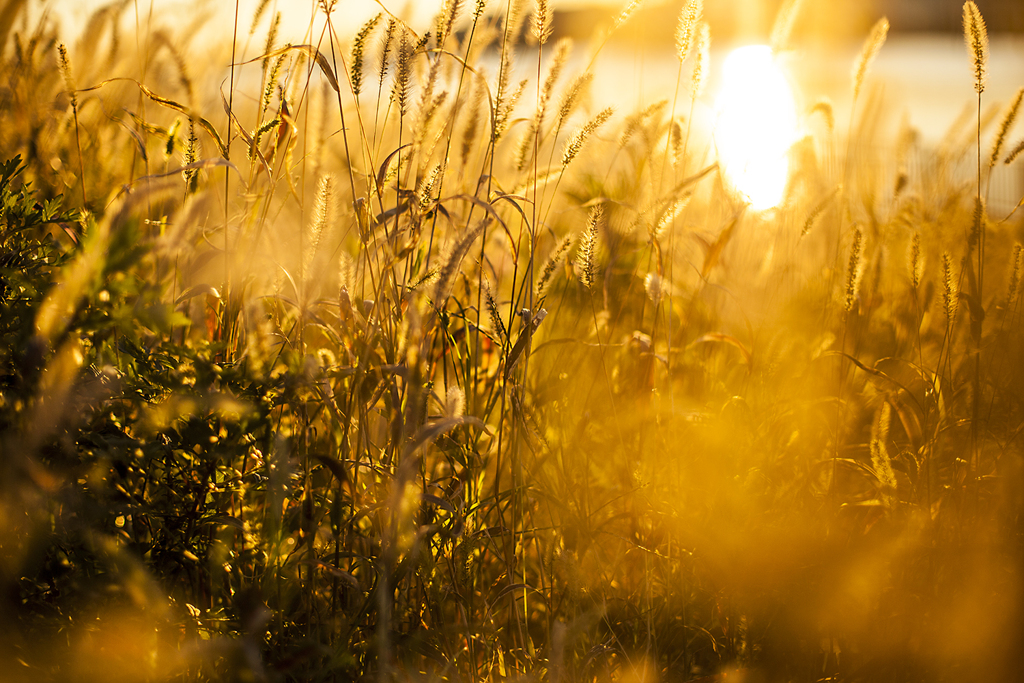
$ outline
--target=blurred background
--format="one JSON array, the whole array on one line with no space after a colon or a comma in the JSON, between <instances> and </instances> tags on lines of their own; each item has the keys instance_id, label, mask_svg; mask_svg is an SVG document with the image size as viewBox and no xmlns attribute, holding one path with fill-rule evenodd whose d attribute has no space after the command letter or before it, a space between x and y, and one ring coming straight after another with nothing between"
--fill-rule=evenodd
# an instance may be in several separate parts
<instances>
[{"instance_id":1,"label":"blurred background","mask_svg":"<svg viewBox=\"0 0 1024 683\"><path fill-rule=\"evenodd\" d=\"M926 153L958 134L965 110L975 103L970 68L962 36L960 0L804 0L795 24L790 49L780 58L791 81L799 111L825 98L832 103L840 130L850 121L850 71L872 24L885 15L891 26L889 37L866 79L863 106L872 108L871 129L861 133L857 145L886 145L904 132L912 136ZM672 96L678 72L672 38L683 0L645 1L629 23L600 53L594 90L595 105L612 105L624 113ZM704 12L712 33L710 86L694 114L694 124L708 134L715 126L714 103L721 86L721 64L732 48L767 42L781 0L706 0ZM68 34L73 36L99 6L120 6L124 22L143 25L149 12L179 16L201 28L191 45L212 44L231 37L235 1L182 2L177 0L58 0L43 6L54 13ZM978 5L988 25L991 47L985 105L997 113L1024 83L1024 3L1019 0L979 0ZM348 37L384 6L420 32L429 28L442 0L401 0L379 4L373 0L341 0L331 16L336 31ZM621 3L592 2L587 0L554 0L554 37L571 36L578 45L595 47ZM316 0L288 3L270 0L261 20L264 25L278 10L282 13L281 38L295 43L318 41L325 19ZM996 169L989 203L997 213L1011 211L1024 186L1024 172L1017 167ZM239 0L239 37L247 36L260 0ZM261 46L258 41L245 43L244 59L256 57ZM578 49L573 67L584 66L589 50ZM490 0L488 12L504 11L504 2ZM528 13L533 3L524 1Z\"/></svg>"}]
</instances>

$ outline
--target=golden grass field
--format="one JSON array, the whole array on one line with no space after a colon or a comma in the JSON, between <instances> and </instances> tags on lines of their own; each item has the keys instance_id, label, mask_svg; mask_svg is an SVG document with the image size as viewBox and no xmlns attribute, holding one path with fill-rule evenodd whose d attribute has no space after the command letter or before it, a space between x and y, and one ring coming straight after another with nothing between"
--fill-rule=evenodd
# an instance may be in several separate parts
<instances>
[{"instance_id":1,"label":"golden grass field","mask_svg":"<svg viewBox=\"0 0 1024 683\"><path fill-rule=\"evenodd\" d=\"M22 0L6 0L0 24L0 335L0 681L942 681L1016 680L1024 651L1024 323L1021 310L1022 214L988 210L989 179L1024 150L1014 123L1022 100L988 101L987 27L974 2L963 5L968 112L936 150L924 150L911 127L881 140L870 70L890 27L880 16L847 73L853 114L841 116L827 99L796 107L772 58L792 48L802 0L784 2L767 47L736 58L741 86L726 97L707 90L711 33L700 0L679 3L676 89L634 110L593 104L596 57L633 19L640 0L612 12L586 45L553 35L548 3L449 0L433 23L413 26L385 9L353 35L336 28L343 5L321 0L301 44L279 41L276 4L235 16L223 42L195 44L200 27L125 0L101 8L72 36ZM718 107L714 139L693 114Z\"/></svg>"}]
</instances>

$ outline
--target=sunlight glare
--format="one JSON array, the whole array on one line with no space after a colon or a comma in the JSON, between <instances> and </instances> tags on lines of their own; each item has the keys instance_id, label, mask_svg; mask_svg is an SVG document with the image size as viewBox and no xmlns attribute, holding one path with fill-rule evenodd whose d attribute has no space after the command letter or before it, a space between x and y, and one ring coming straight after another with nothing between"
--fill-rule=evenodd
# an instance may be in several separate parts
<instances>
[{"instance_id":1,"label":"sunlight glare","mask_svg":"<svg viewBox=\"0 0 1024 683\"><path fill-rule=\"evenodd\" d=\"M720 162L728 180L739 193L745 196L755 210L765 210L780 204L787 183L788 167L788 151L797 136L796 107L791 87L768 46L754 45L733 49L723 64L723 85L716 104L717 121L714 135Z\"/></svg>"}]
</instances>

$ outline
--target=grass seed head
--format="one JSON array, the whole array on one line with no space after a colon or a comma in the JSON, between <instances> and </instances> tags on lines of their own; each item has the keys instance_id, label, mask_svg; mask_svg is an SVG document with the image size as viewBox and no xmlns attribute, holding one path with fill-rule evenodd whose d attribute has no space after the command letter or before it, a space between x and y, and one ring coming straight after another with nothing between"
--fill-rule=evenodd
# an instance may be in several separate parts
<instances>
[{"instance_id":1,"label":"grass seed head","mask_svg":"<svg viewBox=\"0 0 1024 683\"><path fill-rule=\"evenodd\" d=\"M308 237L303 256L303 272L305 279L310 277L309 269L318 250L324 231L332 223L336 200L336 182L334 176L330 174L324 174L320 179L310 224Z\"/></svg>"},{"instance_id":2,"label":"grass seed head","mask_svg":"<svg viewBox=\"0 0 1024 683\"><path fill-rule=\"evenodd\" d=\"M599 227L604 215L604 209L603 204L598 204L591 209L588 217L587 224L581 237L578 249L576 262L579 280L588 290L593 288L595 281L595 270L596 246Z\"/></svg>"},{"instance_id":3,"label":"grass seed head","mask_svg":"<svg viewBox=\"0 0 1024 683\"><path fill-rule=\"evenodd\" d=\"M943 252L942 257L943 303L948 324L952 324L955 320L958 308L959 293L956 278L953 272L952 262L952 258L949 252Z\"/></svg>"},{"instance_id":4,"label":"grass seed head","mask_svg":"<svg viewBox=\"0 0 1024 683\"><path fill-rule=\"evenodd\" d=\"M973 0L968 0L964 4L962 13L964 37L971 61L974 78L974 86L976 91L979 95L984 91L987 77L988 45L988 38L985 22L977 6Z\"/></svg>"},{"instance_id":5,"label":"grass seed head","mask_svg":"<svg viewBox=\"0 0 1024 683\"><path fill-rule=\"evenodd\" d=\"M255 32L257 27L265 11L269 4L269 0L260 0L260 1L254 14L249 34L251 37Z\"/></svg>"},{"instance_id":6,"label":"grass seed head","mask_svg":"<svg viewBox=\"0 0 1024 683\"><path fill-rule=\"evenodd\" d=\"M1011 269L1008 283L1006 308L1010 310L1016 301L1020 286L1022 263L1024 259L1024 253L1022 253L1022 245L1018 243L1013 248L1011 259Z\"/></svg>"},{"instance_id":7,"label":"grass seed head","mask_svg":"<svg viewBox=\"0 0 1024 683\"><path fill-rule=\"evenodd\" d=\"M692 50L698 29L703 17L703 0L688 0L680 13L675 34L675 44L677 56L681 62L685 61Z\"/></svg>"},{"instance_id":8,"label":"grass seed head","mask_svg":"<svg viewBox=\"0 0 1024 683\"><path fill-rule=\"evenodd\" d=\"M572 135L567 142L564 149L562 163L563 167L568 166L579 153L587 140L592 134L612 116L613 112L613 108L609 107L600 112Z\"/></svg>"},{"instance_id":9,"label":"grass seed head","mask_svg":"<svg viewBox=\"0 0 1024 683\"><path fill-rule=\"evenodd\" d=\"M461 11L463 4L463 0L444 0L436 29L436 40L439 47L445 43Z\"/></svg>"},{"instance_id":10,"label":"grass seed head","mask_svg":"<svg viewBox=\"0 0 1024 683\"><path fill-rule=\"evenodd\" d=\"M411 65L413 50L409 40L409 31L401 27L398 47L396 55L396 68L394 81L392 87L392 97L398 105L400 116L404 116L408 111L411 82Z\"/></svg>"},{"instance_id":11,"label":"grass seed head","mask_svg":"<svg viewBox=\"0 0 1024 683\"><path fill-rule=\"evenodd\" d=\"M200 145L198 137L196 134L194 119L190 118L188 122L188 134L183 152L182 161L183 166L189 166L197 161L200 155ZM196 169L188 169L182 172L182 176L186 187L186 192L194 192L196 188L196 182L198 177Z\"/></svg>"},{"instance_id":12,"label":"grass seed head","mask_svg":"<svg viewBox=\"0 0 1024 683\"><path fill-rule=\"evenodd\" d=\"M995 138L990 156L989 166L993 168L996 164L1000 155L1007 136L1014 124L1018 114L1024 95L1024 87L1020 87L1010 104L1005 111Z\"/></svg>"},{"instance_id":13,"label":"grass seed head","mask_svg":"<svg viewBox=\"0 0 1024 683\"><path fill-rule=\"evenodd\" d=\"M531 33L540 45L545 44L551 35L553 26L552 17L552 11L548 0L536 0L535 10L531 24Z\"/></svg>"},{"instance_id":14,"label":"grass seed head","mask_svg":"<svg viewBox=\"0 0 1024 683\"><path fill-rule=\"evenodd\" d=\"M1004 162L1007 165L1011 164L1024 150L1024 138L1015 145L1007 155Z\"/></svg>"},{"instance_id":15,"label":"grass seed head","mask_svg":"<svg viewBox=\"0 0 1024 683\"><path fill-rule=\"evenodd\" d=\"M909 255L909 273L912 286L915 290L920 286L923 268L921 257L920 232L915 232L911 240Z\"/></svg>"},{"instance_id":16,"label":"grass seed head","mask_svg":"<svg viewBox=\"0 0 1024 683\"><path fill-rule=\"evenodd\" d=\"M58 63L60 71L64 79L67 92L71 102L73 109L77 109L77 100L76 85L74 80L68 55L67 49L64 43L60 43L57 48L58 50Z\"/></svg>"},{"instance_id":17,"label":"grass seed head","mask_svg":"<svg viewBox=\"0 0 1024 683\"><path fill-rule=\"evenodd\" d=\"M536 286L536 297L539 298L543 297L550 283L551 279L572 243L574 236L568 234L553 251L546 262Z\"/></svg>"},{"instance_id":18,"label":"grass seed head","mask_svg":"<svg viewBox=\"0 0 1024 683\"><path fill-rule=\"evenodd\" d=\"M588 71L575 77L568 87L564 90L556 117L555 128L560 129L565 122L580 104L584 96L588 91L593 79L593 74Z\"/></svg>"},{"instance_id":19,"label":"grass seed head","mask_svg":"<svg viewBox=\"0 0 1024 683\"><path fill-rule=\"evenodd\" d=\"M276 42L281 20L281 13L277 12L268 30L264 51L264 55L269 55L273 50ZM269 62L270 57L264 57L262 60L262 69L265 71Z\"/></svg>"},{"instance_id":20,"label":"grass seed head","mask_svg":"<svg viewBox=\"0 0 1024 683\"><path fill-rule=\"evenodd\" d=\"M378 13L364 24L355 37L351 50L350 78L354 96L358 97L361 91L363 76L364 55L367 41L372 32L382 17L382 13Z\"/></svg>"},{"instance_id":21,"label":"grass seed head","mask_svg":"<svg viewBox=\"0 0 1024 683\"><path fill-rule=\"evenodd\" d=\"M853 99L856 101L862 88L865 77L870 66L886 40L889 29L889 21L884 17L876 22L864 44L857 60L854 65L853 74Z\"/></svg>"},{"instance_id":22,"label":"grass seed head","mask_svg":"<svg viewBox=\"0 0 1024 683\"><path fill-rule=\"evenodd\" d=\"M390 55L394 42L394 35L397 28L397 22L392 16L388 21L387 25L381 40L380 62L378 70L379 88L383 89L383 84L388 72L390 60Z\"/></svg>"},{"instance_id":23,"label":"grass seed head","mask_svg":"<svg viewBox=\"0 0 1024 683\"><path fill-rule=\"evenodd\" d=\"M486 306L491 327L497 336L499 344L505 348L508 344L508 336L500 312L499 308L489 281L486 277L483 279L485 307Z\"/></svg>"},{"instance_id":24,"label":"grass seed head","mask_svg":"<svg viewBox=\"0 0 1024 683\"><path fill-rule=\"evenodd\" d=\"M863 252L863 242L864 238L862 229L858 226L855 231L850 253L846 283L844 308L848 312L852 311L856 303L859 291L862 270Z\"/></svg>"},{"instance_id":25,"label":"grass seed head","mask_svg":"<svg viewBox=\"0 0 1024 683\"><path fill-rule=\"evenodd\" d=\"M614 31L624 25L632 16L643 2L643 0L631 0L622 10L616 19L613 29Z\"/></svg>"},{"instance_id":26,"label":"grass seed head","mask_svg":"<svg viewBox=\"0 0 1024 683\"><path fill-rule=\"evenodd\" d=\"M474 144L479 134L480 113L483 101L486 95L485 85L482 79L478 83L473 97L470 103L465 126L463 130L460 153L460 158L462 166L466 166Z\"/></svg>"},{"instance_id":27,"label":"grass seed head","mask_svg":"<svg viewBox=\"0 0 1024 683\"><path fill-rule=\"evenodd\" d=\"M793 30L803 5L803 0L785 0L778 12L772 30L770 41L770 45L773 53L781 52L790 48Z\"/></svg>"},{"instance_id":28,"label":"grass seed head","mask_svg":"<svg viewBox=\"0 0 1024 683\"><path fill-rule=\"evenodd\" d=\"M697 34L695 49L696 60L695 58L691 79L691 97L696 100L702 93L705 87L710 67L710 28L706 22L701 22Z\"/></svg>"},{"instance_id":29,"label":"grass seed head","mask_svg":"<svg viewBox=\"0 0 1024 683\"><path fill-rule=\"evenodd\" d=\"M969 238L969 244L972 248L978 245L980 237L985 228L986 218L985 200L979 196L975 196L973 202L974 204L972 216L972 226Z\"/></svg>"}]
</instances>

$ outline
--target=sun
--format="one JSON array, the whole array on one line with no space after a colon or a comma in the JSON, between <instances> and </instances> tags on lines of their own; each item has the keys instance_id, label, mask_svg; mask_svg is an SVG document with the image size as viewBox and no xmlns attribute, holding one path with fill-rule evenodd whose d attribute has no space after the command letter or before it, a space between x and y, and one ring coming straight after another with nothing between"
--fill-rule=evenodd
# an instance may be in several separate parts
<instances>
[{"instance_id":1,"label":"sun","mask_svg":"<svg viewBox=\"0 0 1024 683\"><path fill-rule=\"evenodd\" d=\"M788 176L788 150L797 137L796 106L791 86L768 45L753 45L734 49L724 61L722 85L716 104L716 122L714 136L719 160L728 181L737 192L746 198L754 210L766 210L778 205L782 199Z\"/></svg>"}]
</instances>

